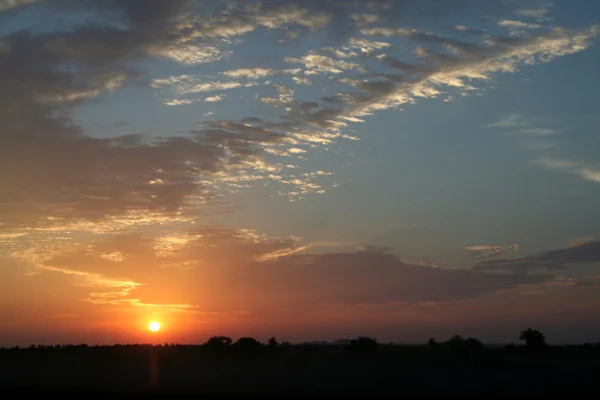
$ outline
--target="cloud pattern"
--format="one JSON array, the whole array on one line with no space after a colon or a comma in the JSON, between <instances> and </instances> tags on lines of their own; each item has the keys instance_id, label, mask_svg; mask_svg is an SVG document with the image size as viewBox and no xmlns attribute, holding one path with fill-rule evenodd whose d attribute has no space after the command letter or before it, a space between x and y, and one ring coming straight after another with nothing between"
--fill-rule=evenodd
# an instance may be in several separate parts
<instances>
[{"instance_id":1,"label":"cloud pattern","mask_svg":"<svg viewBox=\"0 0 600 400\"><path fill-rule=\"evenodd\" d=\"M9 31L0 37L0 247L13 263L24 263L32 280L51 274L71 277L90 291L83 300L96 305L156 308L187 313L235 312L241 303L252 309L271 307L276 298L281 308L330 304L410 303L461 301L525 285L544 284L555 277L550 273L573 264L599 262L597 240L531 257L501 259L496 256L519 246L476 245L467 247L479 260L472 270L455 270L405 263L389 252L366 247L354 252L318 253L298 237L274 238L249 230L209 226L199 222L208 214L231 211L227 195L267 182L277 186L276 192L292 200L327 192L333 173L328 171L296 172L296 164L307 160L313 152L330 151L342 140L359 140L349 130L375 114L426 99L484 95L486 83L499 73L511 73L525 67L586 50L600 31L597 26L574 29L547 25L548 6L521 9L485 30L471 27L461 17L465 10L481 11L477 2L404 1L231 1L219 3L187 0L77 0L0 0L0 21L34 7L54 15L75 15L95 10L90 19L65 29ZM200 102L212 106L239 95L253 99L257 112L231 119L207 110L198 120L198 127L177 135L150 136L143 133L101 138L91 136L73 117L80 107L105 95L133 88L150 88L167 107L196 107ZM258 32L273 38L274 60L232 68L227 61ZM149 288L169 279L187 295L186 301L154 300ZM187 73L159 76L148 72L147 63L158 60L179 65ZM312 35L324 35L331 45L307 50L302 41ZM519 125L520 135L546 136L555 132ZM589 180L597 181L594 171L564 164L556 168L576 169ZM490 126L515 128L516 116ZM317 98L307 97L307 87L320 87ZM420 25L424 22L437 24L436 34ZM505 7L499 0L491 8Z\"/></svg>"},{"instance_id":2,"label":"cloud pattern","mask_svg":"<svg viewBox=\"0 0 600 400\"><path fill-rule=\"evenodd\" d=\"M43 6L55 13L77 13L93 7L102 11L88 24L47 32L16 31L2 37L0 78L7 89L2 91L2 181L4 186L0 219L4 227L33 226L59 220L96 220L141 209L169 213L185 212L185 207L215 196L208 183L216 181L231 189L240 189L255 181L271 180L293 189L279 191L293 197L326 191L322 184L293 175L286 166L294 163L266 161L275 157L298 157L303 151L330 146L334 140L352 137L344 132L350 123L359 123L371 114L425 98L481 93L472 83L491 79L494 73L515 71L522 65L539 63L586 49L598 32L597 26L578 30L548 27L542 31L509 37L490 34L474 34L462 28L442 34L426 33L411 27L386 26L384 15L410 9L413 22L431 16L435 7L426 7L418 2L296 2L232 2L199 14L202 3L180 0L170 2L98 1L88 0L77 2L62 0L51 2L6 2L5 7ZM224 92L272 84L279 96L260 98L263 105L277 110L269 119L255 118L251 122L211 119L186 136L160 138L135 135L105 139L92 138L74 124L70 115L79 105L107 92L147 82L144 69L131 63L166 55L176 62L189 63L182 53L211 52L214 46L237 48L248 33L262 29L277 30L296 25L302 33L343 30L339 47L316 49L280 60L281 69L260 65L208 75L183 75L152 79L152 86L184 97L168 99L169 106L191 104L199 99L195 95L205 91L207 102L221 100ZM297 99L293 87L326 79L325 95L317 99ZM404 57L386 39L399 38L412 47L410 61ZM528 10L520 12L524 16L534 16ZM117 29L109 21L123 25ZM218 60L203 58L202 63ZM27 61L35 57L35 65Z\"/></svg>"}]
</instances>

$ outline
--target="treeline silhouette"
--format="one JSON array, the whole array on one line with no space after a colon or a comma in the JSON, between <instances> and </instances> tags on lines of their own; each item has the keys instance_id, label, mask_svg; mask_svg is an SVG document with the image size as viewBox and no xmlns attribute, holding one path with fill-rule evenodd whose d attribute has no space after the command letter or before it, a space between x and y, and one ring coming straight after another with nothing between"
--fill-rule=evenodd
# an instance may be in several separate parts
<instances>
[{"instance_id":1,"label":"treeline silhouette","mask_svg":"<svg viewBox=\"0 0 600 400\"><path fill-rule=\"evenodd\" d=\"M486 346L477 339L456 335L440 343L433 339L422 345L383 344L371 337L361 337L330 342L299 343L279 342L274 337L263 343L251 337L243 337L234 342L229 336L214 336L201 345L165 344L130 344L106 346L70 345L32 345L26 348L0 348L0 383L4 391L28 391L131 392L262 393L352 393L360 392L411 393L443 393L525 391L566 391L570 394L594 389L600 366L600 343L563 346L549 346L543 333L528 328L519 335L522 345Z\"/></svg>"}]
</instances>

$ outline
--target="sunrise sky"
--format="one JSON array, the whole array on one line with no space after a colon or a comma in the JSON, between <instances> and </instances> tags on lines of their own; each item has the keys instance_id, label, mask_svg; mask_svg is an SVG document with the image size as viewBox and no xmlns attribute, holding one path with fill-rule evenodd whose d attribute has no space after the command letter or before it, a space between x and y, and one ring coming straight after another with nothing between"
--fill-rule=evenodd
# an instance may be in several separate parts
<instances>
[{"instance_id":1,"label":"sunrise sky","mask_svg":"<svg viewBox=\"0 0 600 400\"><path fill-rule=\"evenodd\" d=\"M383 340L413 343L460 334L491 342L517 342L519 331L531 327L543 331L550 343L600 341L600 57L600 2L595 0L266 0L0 0L0 346L67 343L202 342L212 335L271 337L292 341L329 340L366 335ZM160 322L160 332L148 332L150 321Z\"/></svg>"}]
</instances>

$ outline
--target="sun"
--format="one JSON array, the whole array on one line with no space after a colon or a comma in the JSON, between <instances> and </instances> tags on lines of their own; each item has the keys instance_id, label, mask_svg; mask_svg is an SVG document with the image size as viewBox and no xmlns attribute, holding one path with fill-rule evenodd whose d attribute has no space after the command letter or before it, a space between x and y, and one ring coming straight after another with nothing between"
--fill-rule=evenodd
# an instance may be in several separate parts
<instances>
[{"instance_id":1,"label":"sun","mask_svg":"<svg viewBox=\"0 0 600 400\"><path fill-rule=\"evenodd\" d=\"M149 324L149 330L153 332L157 332L159 331L161 327L159 323L155 321L154 321Z\"/></svg>"}]
</instances>

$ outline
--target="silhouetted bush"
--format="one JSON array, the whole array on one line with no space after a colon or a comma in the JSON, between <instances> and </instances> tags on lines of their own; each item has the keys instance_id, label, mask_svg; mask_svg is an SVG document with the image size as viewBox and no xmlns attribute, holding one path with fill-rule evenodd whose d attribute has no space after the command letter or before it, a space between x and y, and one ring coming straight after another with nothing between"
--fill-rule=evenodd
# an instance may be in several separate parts
<instances>
[{"instance_id":1,"label":"silhouetted bush","mask_svg":"<svg viewBox=\"0 0 600 400\"><path fill-rule=\"evenodd\" d=\"M350 341L350 345L348 346L348 350L350 353L361 354L368 353L372 353L376 351L378 347L377 340L369 337L360 337Z\"/></svg>"}]
</instances>

